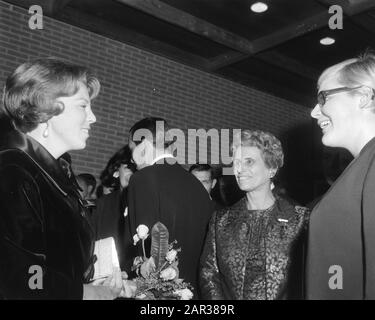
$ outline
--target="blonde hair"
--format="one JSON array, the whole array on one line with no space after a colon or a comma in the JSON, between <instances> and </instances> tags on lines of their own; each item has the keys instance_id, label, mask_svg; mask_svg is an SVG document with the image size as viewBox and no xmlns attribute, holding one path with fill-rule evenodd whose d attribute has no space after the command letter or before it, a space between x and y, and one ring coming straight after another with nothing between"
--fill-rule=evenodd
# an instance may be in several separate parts
<instances>
[{"instance_id":1,"label":"blonde hair","mask_svg":"<svg viewBox=\"0 0 375 320\"><path fill-rule=\"evenodd\" d=\"M338 82L344 86L352 88L358 86L367 86L371 88L375 89L375 52L368 51L355 58L346 60L340 63L334 65L328 68L323 72L319 78L318 83L318 91L323 81L332 78L336 79Z\"/></svg>"}]
</instances>

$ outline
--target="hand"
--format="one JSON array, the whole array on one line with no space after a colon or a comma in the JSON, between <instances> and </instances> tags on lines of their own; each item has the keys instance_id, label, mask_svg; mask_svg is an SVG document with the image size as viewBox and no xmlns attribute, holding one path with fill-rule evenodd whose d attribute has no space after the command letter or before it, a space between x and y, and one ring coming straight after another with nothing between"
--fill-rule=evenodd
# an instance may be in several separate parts
<instances>
[{"instance_id":1,"label":"hand","mask_svg":"<svg viewBox=\"0 0 375 320\"><path fill-rule=\"evenodd\" d=\"M103 299L107 300L108 299L113 299L117 298L120 294L123 288L123 278L127 280L127 276L126 272L121 272L120 268L114 267L113 274L105 278L95 280L92 284L87 286L93 286L87 288L88 291L86 297L88 298L92 297L92 299L99 299L99 300ZM91 288L94 287L98 288L95 293L95 288ZM85 289L84 291L84 300L85 298Z\"/></svg>"},{"instance_id":2,"label":"hand","mask_svg":"<svg viewBox=\"0 0 375 320\"><path fill-rule=\"evenodd\" d=\"M120 294L120 297L129 298L131 298L135 297L135 292L136 294L137 287L135 282L130 280L123 280L123 289Z\"/></svg>"},{"instance_id":3,"label":"hand","mask_svg":"<svg viewBox=\"0 0 375 320\"><path fill-rule=\"evenodd\" d=\"M83 300L113 300L117 298L117 295L112 291L110 287L106 286L89 284L84 284L83 287Z\"/></svg>"},{"instance_id":4,"label":"hand","mask_svg":"<svg viewBox=\"0 0 375 320\"><path fill-rule=\"evenodd\" d=\"M146 261L141 265L140 270L141 275L145 278L148 278L151 272L154 272L156 268L155 263L153 257L148 258L150 259L146 259Z\"/></svg>"},{"instance_id":5,"label":"hand","mask_svg":"<svg viewBox=\"0 0 375 320\"><path fill-rule=\"evenodd\" d=\"M125 271L121 271L121 274L122 280L127 280L128 279L128 275Z\"/></svg>"}]
</instances>

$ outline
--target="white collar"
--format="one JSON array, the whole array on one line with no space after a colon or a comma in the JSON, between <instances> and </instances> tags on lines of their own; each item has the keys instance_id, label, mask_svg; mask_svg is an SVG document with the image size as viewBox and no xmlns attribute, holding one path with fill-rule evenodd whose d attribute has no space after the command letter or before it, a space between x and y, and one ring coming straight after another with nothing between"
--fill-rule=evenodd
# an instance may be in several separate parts
<instances>
[{"instance_id":1,"label":"white collar","mask_svg":"<svg viewBox=\"0 0 375 320\"><path fill-rule=\"evenodd\" d=\"M174 158L174 156L172 154L168 153L164 154L163 154L157 157L152 161L150 165L152 165L159 161L160 160L164 158Z\"/></svg>"}]
</instances>

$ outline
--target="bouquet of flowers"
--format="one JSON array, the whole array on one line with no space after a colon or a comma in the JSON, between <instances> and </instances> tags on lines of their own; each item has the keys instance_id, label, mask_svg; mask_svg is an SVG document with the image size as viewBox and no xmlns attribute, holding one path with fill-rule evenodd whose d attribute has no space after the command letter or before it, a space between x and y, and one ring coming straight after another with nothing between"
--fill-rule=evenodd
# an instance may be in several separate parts
<instances>
[{"instance_id":1,"label":"bouquet of flowers","mask_svg":"<svg viewBox=\"0 0 375 320\"><path fill-rule=\"evenodd\" d=\"M177 242L176 240L169 244L169 233L167 227L158 221L153 227L151 231L151 250L149 259L146 256L144 241L149 237L149 230L147 226L143 225L138 225L137 232L133 238L135 246L140 241L142 241L143 256L139 256L134 259L132 270L136 270L138 276L133 280L137 287L135 294L136 299L158 300L165 299L190 300L193 296L190 284L185 282L179 278L178 259L177 255L181 250L180 248L176 249L175 246Z\"/></svg>"}]
</instances>

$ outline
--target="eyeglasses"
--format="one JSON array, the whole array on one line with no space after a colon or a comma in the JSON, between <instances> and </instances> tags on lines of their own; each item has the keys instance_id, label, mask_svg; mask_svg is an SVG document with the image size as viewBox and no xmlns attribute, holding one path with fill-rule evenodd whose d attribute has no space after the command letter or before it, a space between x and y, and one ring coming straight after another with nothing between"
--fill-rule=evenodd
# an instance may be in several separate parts
<instances>
[{"instance_id":1,"label":"eyeglasses","mask_svg":"<svg viewBox=\"0 0 375 320\"><path fill-rule=\"evenodd\" d=\"M358 89L365 86L361 85L361 86L353 87L354 88L344 87L336 88L334 89L321 91L318 93L317 100L320 107L323 107L326 102L327 97L330 95L331 95L342 92L347 92ZM372 91L372 95L371 100L374 100L375 96L375 89L370 87L367 88L370 88Z\"/></svg>"},{"instance_id":2,"label":"eyeglasses","mask_svg":"<svg viewBox=\"0 0 375 320\"><path fill-rule=\"evenodd\" d=\"M352 88L347 87L343 87L327 90L321 91L318 93L317 100L319 106L322 107L325 105L326 101L328 96L338 93L345 92L347 92L361 88L363 86L360 86Z\"/></svg>"}]
</instances>

